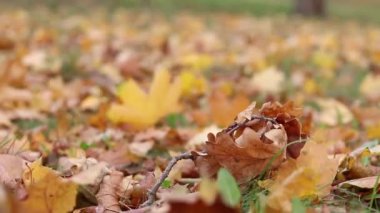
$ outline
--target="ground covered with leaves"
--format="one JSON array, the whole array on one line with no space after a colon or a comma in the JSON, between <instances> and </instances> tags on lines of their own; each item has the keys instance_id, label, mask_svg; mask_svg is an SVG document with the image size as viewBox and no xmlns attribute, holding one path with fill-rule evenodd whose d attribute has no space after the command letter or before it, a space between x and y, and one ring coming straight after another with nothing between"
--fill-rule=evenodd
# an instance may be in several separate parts
<instances>
[{"instance_id":1,"label":"ground covered with leaves","mask_svg":"<svg viewBox=\"0 0 380 213\"><path fill-rule=\"evenodd\" d=\"M380 27L350 22L319 21L280 17L260 18L238 15L192 15L184 13L169 17L162 15L118 10L111 14L97 9L87 14L56 14L42 9L37 12L13 11L0 14L0 164L0 212L250 212L342 212L375 211L380 208L378 189L380 170Z\"/></svg>"}]
</instances>

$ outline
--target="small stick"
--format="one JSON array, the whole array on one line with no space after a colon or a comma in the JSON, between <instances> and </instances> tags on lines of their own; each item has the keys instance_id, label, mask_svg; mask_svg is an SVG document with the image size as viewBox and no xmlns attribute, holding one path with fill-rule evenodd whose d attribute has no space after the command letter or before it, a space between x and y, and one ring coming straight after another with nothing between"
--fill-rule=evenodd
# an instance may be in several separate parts
<instances>
[{"instance_id":1,"label":"small stick","mask_svg":"<svg viewBox=\"0 0 380 213\"><path fill-rule=\"evenodd\" d=\"M161 175L159 179L155 184L148 192L148 199L142 204L138 207L143 208L149 206L153 204L156 198L156 194L158 190L164 181L168 176L170 172L176 163L181 160L188 159L193 159L193 155L189 152L185 152L171 159L171 160L167 166L164 171Z\"/></svg>"},{"instance_id":2,"label":"small stick","mask_svg":"<svg viewBox=\"0 0 380 213\"><path fill-rule=\"evenodd\" d=\"M273 124L278 124L278 123L275 119L259 115L254 115L248 120L246 120L242 123L235 123L230 126L225 130L228 133L226 134L231 134L235 131L241 127L245 126L245 124L256 119L265 121L270 122Z\"/></svg>"}]
</instances>

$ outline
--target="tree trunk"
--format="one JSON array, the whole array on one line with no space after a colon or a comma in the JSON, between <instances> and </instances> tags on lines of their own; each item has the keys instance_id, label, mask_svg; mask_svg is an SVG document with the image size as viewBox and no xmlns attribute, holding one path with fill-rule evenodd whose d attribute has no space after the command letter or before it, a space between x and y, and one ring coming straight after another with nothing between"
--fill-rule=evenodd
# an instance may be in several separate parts
<instances>
[{"instance_id":1,"label":"tree trunk","mask_svg":"<svg viewBox=\"0 0 380 213\"><path fill-rule=\"evenodd\" d=\"M326 11L325 8L326 8L326 4L325 0L296 0L295 8L295 12L298 14L300 14L308 16L324 16Z\"/></svg>"}]
</instances>

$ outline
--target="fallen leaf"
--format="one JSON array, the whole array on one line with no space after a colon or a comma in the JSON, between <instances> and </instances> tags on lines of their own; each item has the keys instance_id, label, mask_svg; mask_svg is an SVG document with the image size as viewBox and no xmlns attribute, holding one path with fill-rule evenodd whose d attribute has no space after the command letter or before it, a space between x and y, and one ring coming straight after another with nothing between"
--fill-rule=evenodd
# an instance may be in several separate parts
<instances>
[{"instance_id":1,"label":"fallen leaf","mask_svg":"<svg viewBox=\"0 0 380 213\"><path fill-rule=\"evenodd\" d=\"M103 162L99 162L98 164L91 166L69 178L69 180L70 180L79 185L95 185L96 183L100 183L103 177L109 173L109 169L107 167L107 163Z\"/></svg>"},{"instance_id":2,"label":"fallen leaf","mask_svg":"<svg viewBox=\"0 0 380 213\"><path fill-rule=\"evenodd\" d=\"M129 144L129 146L130 152L138 156L142 157L146 156L147 153L152 149L154 145L154 141L150 140L146 141L140 142L133 142Z\"/></svg>"},{"instance_id":3,"label":"fallen leaf","mask_svg":"<svg viewBox=\"0 0 380 213\"><path fill-rule=\"evenodd\" d=\"M203 178L200 184L199 189L199 196L202 201L208 205L211 205L216 200L218 193L217 183L208 178Z\"/></svg>"},{"instance_id":4,"label":"fallen leaf","mask_svg":"<svg viewBox=\"0 0 380 213\"><path fill-rule=\"evenodd\" d=\"M77 188L75 184L60 177L51 169L47 167L41 166L40 161L36 161L29 166L30 169L24 172L24 182L27 183L28 196L26 200L22 201L19 205L22 212L40 213L44 212L65 213L70 211L74 208L76 201Z\"/></svg>"},{"instance_id":5,"label":"fallen leaf","mask_svg":"<svg viewBox=\"0 0 380 213\"><path fill-rule=\"evenodd\" d=\"M265 103L259 111L250 106L240 114L234 124L226 129L216 134L216 136L209 134L205 147L206 156L199 156L197 159L197 164L200 168L201 174L211 175L215 174L220 167L227 168L237 180L238 183L244 183L260 174L264 168L270 170L279 166L283 160L289 156L293 158L297 158L304 143L300 141L296 144L285 146L289 143L302 139L301 128L300 124L295 116L300 115L300 110L291 103L283 105L276 103ZM250 120L255 116L265 116L268 118L272 118L274 123L261 119L256 119ZM227 132L235 126L239 127L227 135Z\"/></svg>"},{"instance_id":6,"label":"fallen leaf","mask_svg":"<svg viewBox=\"0 0 380 213\"><path fill-rule=\"evenodd\" d=\"M207 140L207 136L209 133L216 134L216 133L221 131L223 129L218 128L216 125L212 125L210 126L205 128L200 132L192 137L188 142L186 145L186 148L193 150L200 146L204 145Z\"/></svg>"},{"instance_id":7,"label":"fallen leaf","mask_svg":"<svg viewBox=\"0 0 380 213\"><path fill-rule=\"evenodd\" d=\"M321 197L328 195L339 165L339 159L329 159L328 156L326 147L313 141L308 141L301 151L301 155L295 160L290 159L280 166L278 170L277 175L274 180L273 185L269 188L270 192L267 201L268 209L285 212L291 212L291 202L293 198L303 198L316 196Z\"/></svg>"},{"instance_id":8,"label":"fallen leaf","mask_svg":"<svg viewBox=\"0 0 380 213\"><path fill-rule=\"evenodd\" d=\"M181 61L185 66L188 66L188 68L193 70L196 71L202 71L206 69L212 65L213 61L212 57L206 54L191 54L184 56Z\"/></svg>"},{"instance_id":9,"label":"fallen leaf","mask_svg":"<svg viewBox=\"0 0 380 213\"><path fill-rule=\"evenodd\" d=\"M321 110L316 117L320 123L321 123L333 126L339 124L346 124L352 121L353 119L353 115L349 109L342 103L336 100L332 99L324 99L320 98L316 100L316 101L319 106Z\"/></svg>"},{"instance_id":10,"label":"fallen leaf","mask_svg":"<svg viewBox=\"0 0 380 213\"><path fill-rule=\"evenodd\" d=\"M335 55L327 52L321 51L316 51L313 56L313 63L321 69L326 70L333 70L336 68L337 64L337 59Z\"/></svg>"},{"instance_id":11,"label":"fallen leaf","mask_svg":"<svg viewBox=\"0 0 380 213\"><path fill-rule=\"evenodd\" d=\"M198 157L197 164L200 168L202 174L215 174L221 166L227 168L233 175L237 179L238 183L242 183L246 182L260 174L273 157L278 152L286 145L286 135L284 130L282 134L285 139L282 144L274 144L273 142L265 143L261 140L257 132L248 128L246 128L237 143L231 136L225 133L221 132L215 136L211 134L206 144L206 150L207 156L203 157L203 156ZM284 154L282 157L279 157L272 163L271 168L277 167L284 158Z\"/></svg>"},{"instance_id":12,"label":"fallen leaf","mask_svg":"<svg viewBox=\"0 0 380 213\"><path fill-rule=\"evenodd\" d=\"M11 189L15 190L21 187L23 187L22 182L22 175L24 170L23 165L23 161L20 157L12 155L4 154L0 154L0 183L3 184Z\"/></svg>"},{"instance_id":13,"label":"fallen leaf","mask_svg":"<svg viewBox=\"0 0 380 213\"><path fill-rule=\"evenodd\" d=\"M378 176L370 176L372 177L368 177L352 180L346 181L339 184L338 187L346 187L353 186L364 189L372 189L374 188L376 184L376 180L378 179Z\"/></svg>"},{"instance_id":14,"label":"fallen leaf","mask_svg":"<svg viewBox=\"0 0 380 213\"><path fill-rule=\"evenodd\" d=\"M266 94L277 94L283 90L284 89L284 85L285 77L284 73L274 67L270 67L254 75L251 80L252 84L252 87L258 91L263 93Z\"/></svg>"},{"instance_id":15,"label":"fallen leaf","mask_svg":"<svg viewBox=\"0 0 380 213\"><path fill-rule=\"evenodd\" d=\"M370 100L375 101L380 99L380 75L368 74L366 76L361 83L360 87L360 91L364 96Z\"/></svg>"},{"instance_id":16,"label":"fallen leaf","mask_svg":"<svg viewBox=\"0 0 380 213\"><path fill-rule=\"evenodd\" d=\"M180 75L180 78L182 87L182 91L184 96L199 95L204 94L207 90L207 83L205 79L203 77L195 75L193 72L187 71L182 71Z\"/></svg>"},{"instance_id":17,"label":"fallen leaf","mask_svg":"<svg viewBox=\"0 0 380 213\"><path fill-rule=\"evenodd\" d=\"M179 80L175 80L171 85L170 80L170 73L166 70L160 70L155 73L154 79L150 89L149 94L145 93L137 84L133 79L121 84L118 91L118 96L122 102L121 104L112 104L107 114L108 118L115 123L127 123L138 129L143 129L153 125L166 115L179 111L180 107L178 101L181 94L181 84Z\"/></svg>"},{"instance_id":18,"label":"fallen leaf","mask_svg":"<svg viewBox=\"0 0 380 213\"><path fill-rule=\"evenodd\" d=\"M264 103L258 113L273 119L284 127L287 137L287 143L298 142L287 146L286 151L287 155L293 158L297 158L299 156L301 148L305 145L302 141L308 134L302 127L300 121L298 120L302 113L302 108L298 107L292 102L288 102L284 104L281 104L277 102L268 102ZM252 115L257 114L253 110Z\"/></svg>"},{"instance_id":19,"label":"fallen leaf","mask_svg":"<svg viewBox=\"0 0 380 213\"><path fill-rule=\"evenodd\" d=\"M368 126L366 130L367 136L369 139L373 139L380 138L380 122L376 123L374 125Z\"/></svg>"},{"instance_id":20,"label":"fallen leaf","mask_svg":"<svg viewBox=\"0 0 380 213\"><path fill-rule=\"evenodd\" d=\"M232 98L231 99L227 97L224 93L216 91L209 97L210 108L211 118L218 126L223 127L224 127L230 124L238 113L248 106L249 102L248 98L241 94L239 94Z\"/></svg>"},{"instance_id":21,"label":"fallen leaf","mask_svg":"<svg viewBox=\"0 0 380 213\"><path fill-rule=\"evenodd\" d=\"M100 161L104 161L108 163L111 166L119 166L123 165L128 164L134 159L130 152L128 144L118 144L115 148L107 151L106 152L98 153L97 159Z\"/></svg>"},{"instance_id":22,"label":"fallen leaf","mask_svg":"<svg viewBox=\"0 0 380 213\"><path fill-rule=\"evenodd\" d=\"M119 199L118 189L120 186L122 182L123 177L123 173L122 173L118 171L112 171L111 173L103 178L103 182L101 183L100 188L96 196L98 201L99 206L104 207L104 213L119 212L121 211L120 206L118 201Z\"/></svg>"}]
</instances>

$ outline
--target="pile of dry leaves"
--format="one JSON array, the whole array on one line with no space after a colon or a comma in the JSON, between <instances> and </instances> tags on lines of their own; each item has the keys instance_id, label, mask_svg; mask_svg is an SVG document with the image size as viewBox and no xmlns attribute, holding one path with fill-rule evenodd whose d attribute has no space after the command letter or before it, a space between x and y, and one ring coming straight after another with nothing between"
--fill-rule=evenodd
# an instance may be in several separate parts
<instances>
[{"instance_id":1,"label":"pile of dry leaves","mask_svg":"<svg viewBox=\"0 0 380 213\"><path fill-rule=\"evenodd\" d=\"M0 163L0 212L185 212L315 212L376 211L379 207L380 143L380 27L329 21L296 20L285 18L260 18L219 14L206 17L201 15L179 14L171 18L160 15L117 10L111 15L97 9L88 14L74 15L70 13L52 14L42 9L39 11L9 11L0 15Z\"/></svg>"}]
</instances>

